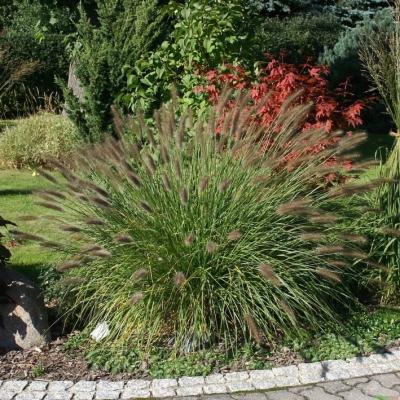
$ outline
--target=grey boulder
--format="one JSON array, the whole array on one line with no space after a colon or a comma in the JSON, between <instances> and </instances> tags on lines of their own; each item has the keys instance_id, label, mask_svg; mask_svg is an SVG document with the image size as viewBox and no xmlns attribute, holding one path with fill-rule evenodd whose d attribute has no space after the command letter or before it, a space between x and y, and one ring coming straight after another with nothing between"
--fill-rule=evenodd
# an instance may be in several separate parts
<instances>
[{"instance_id":1,"label":"grey boulder","mask_svg":"<svg viewBox=\"0 0 400 400\"><path fill-rule=\"evenodd\" d=\"M22 349L24 350L31 349L35 347L41 347L49 341L49 329L46 312L39 291L30 280L23 275L10 269L0 268L0 350L5 351Z\"/></svg>"}]
</instances>

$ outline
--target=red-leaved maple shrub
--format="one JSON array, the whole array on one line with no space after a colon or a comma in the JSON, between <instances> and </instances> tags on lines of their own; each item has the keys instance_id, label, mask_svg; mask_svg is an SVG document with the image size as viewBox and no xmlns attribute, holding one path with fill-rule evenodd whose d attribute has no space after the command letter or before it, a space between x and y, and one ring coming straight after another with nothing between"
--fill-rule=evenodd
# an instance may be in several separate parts
<instances>
[{"instance_id":1,"label":"red-leaved maple shrub","mask_svg":"<svg viewBox=\"0 0 400 400\"><path fill-rule=\"evenodd\" d=\"M244 69L231 65L225 65L222 71L214 69L205 73L207 84L200 87L196 87L194 91L205 93L212 104L216 104L219 100L224 87L230 87L236 90L243 90L250 91L250 99L253 104L263 103L255 120L267 127L274 122L282 106L289 97L299 92L295 102L299 104L313 104L313 108L301 126L301 130L320 129L330 132L337 130L347 130L362 125L363 121L361 115L369 101L353 100L353 96L349 89L349 80L333 89L329 87L328 77L330 72L329 67L321 65L314 65L309 62L297 65L284 62L275 58L269 57L267 64L259 70L255 82ZM331 139L317 142L309 146L309 152L318 152L335 141L337 137L333 135ZM234 106L236 100L232 100L225 105L228 109ZM350 163L342 162L344 166L350 167ZM296 154L291 154L290 159L296 158ZM267 95L269 100L265 101Z\"/></svg>"},{"instance_id":2,"label":"red-leaved maple shrub","mask_svg":"<svg viewBox=\"0 0 400 400\"><path fill-rule=\"evenodd\" d=\"M250 78L250 74L240 67L225 64L223 72L214 69L209 71L205 74L207 85L194 89L198 92L206 92L211 103L216 104L224 86L228 86L240 90L250 90L252 101L256 104L268 95L269 99L260 110L259 115L262 124L269 125L276 117L284 102L291 96L297 92L302 91L296 102L303 104L312 102L314 106L308 117L304 122L303 130L322 128L329 132L335 129L343 129L354 128L364 123L360 115L366 106L366 101L353 101L353 96L349 89L349 79L334 89L330 89L328 79L330 71L329 67L321 65L314 65L308 62L298 65L286 63L271 57L266 66L260 69L255 82Z\"/></svg>"}]
</instances>

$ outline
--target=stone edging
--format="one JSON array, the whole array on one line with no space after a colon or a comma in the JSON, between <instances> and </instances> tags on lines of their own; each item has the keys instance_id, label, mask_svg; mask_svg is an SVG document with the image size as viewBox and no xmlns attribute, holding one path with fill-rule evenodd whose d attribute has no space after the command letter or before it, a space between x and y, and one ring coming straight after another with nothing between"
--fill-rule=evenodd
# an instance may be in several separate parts
<instances>
[{"instance_id":1,"label":"stone edging","mask_svg":"<svg viewBox=\"0 0 400 400\"><path fill-rule=\"evenodd\" d=\"M116 382L106 381L53 381L49 382L40 380L30 381L14 380L0 381L0 400L90 400L94 399L99 400L154 398L160 398L178 396L195 396L203 394L216 394L268 390L354 378L400 371L400 348L396 348L382 354L375 354L365 357L352 358L344 360L334 360L312 363L303 363L291 366L245 372L233 372L221 374L215 374L204 377L183 377L176 379L133 380Z\"/></svg>"}]
</instances>

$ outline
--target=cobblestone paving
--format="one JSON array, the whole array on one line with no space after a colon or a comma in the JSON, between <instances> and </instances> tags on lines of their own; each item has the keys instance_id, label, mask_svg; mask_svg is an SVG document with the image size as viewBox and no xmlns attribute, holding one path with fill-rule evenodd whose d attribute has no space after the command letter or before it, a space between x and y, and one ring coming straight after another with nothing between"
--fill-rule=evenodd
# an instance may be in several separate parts
<instances>
[{"instance_id":1,"label":"cobblestone paving","mask_svg":"<svg viewBox=\"0 0 400 400\"><path fill-rule=\"evenodd\" d=\"M163 392L163 400L379 400L400 400L400 373L391 373L357 378L301 386L280 390L205 395L203 394L180 397L171 392L171 397L165 397L166 391ZM124 382L79 382L75 385L71 382L56 382L58 383L36 381L29 383L20 380L20 383L13 382L13 384L7 382L3 383L0 393L0 400L92 400L135 399L139 397L130 397L129 393L124 390ZM136 395L141 394L136 391Z\"/></svg>"},{"instance_id":2,"label":"cobblestone paving","mask_svg":"<svg viewBox=\"0 0 400 400\"><path fill-rule=\"evenodd\" d=\"M283 390L276 390L265 392L257 392L217 395L208 395L189 397L174 398L173 400L378 400L400 400L400 374L383 374L370 377L356 378L346 380L329 382L313 385L302 386ZM171 398L164 400L172 400Z\"/></svg>"},{"instance_id":3,"label":"cobblestone paving","mask_svg":"<svg viewBox=\"0 0 400 400\"><path fill-rule=\"evenodd\" d=\"M328 361L246 372L234 372L210 375L205 377L183 377L176 379L135 380L114 382L108 381L51 381L0 381L0 400L130 400L148 398L161 398L165 400L304 400L400 400L400 349L393 349L388 353L344 360Z\"/></svg>"}]
</instances>

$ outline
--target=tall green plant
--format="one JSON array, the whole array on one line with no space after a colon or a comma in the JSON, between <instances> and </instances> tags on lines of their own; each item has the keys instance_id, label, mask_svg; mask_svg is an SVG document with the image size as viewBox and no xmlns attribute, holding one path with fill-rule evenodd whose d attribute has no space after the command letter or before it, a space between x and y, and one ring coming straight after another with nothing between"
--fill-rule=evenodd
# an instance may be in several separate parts
<instances>
[{"instance_id":1,"label":"tall green plant","mask_svg":"<svg viewBox=\"0 0 400 400\"><path fill-rule=\"evenodd\" d=\"M171 2L168 9L170 13L176 20L173 31L168 39L155 51L141 57L137 61L128 59L125 69L127 85L122 99L134 112L143 111L149 115L163 103L170 99L171 87L177 88L184 106L207 108L207 100L204 95L194 92L195 87L205 82L200 73L225 64L238 64L249 67L253 65L260 53L254 46L254 30L257 20L252 20L253 15L251 9L247 8L245 2L238 0L190 0L181 4L175 1Z\"/></svg>"},{"instance_id":2,"label":"tall green plant","mask_svg":"<svg viewBox=\"0 0 400 400\"><path fill-rule=\"evenodd\" d=\"M361 58L385 103L387 110L398 130L393 134L396 138L394 146L386 162L382 167L382 175L391 182L383 187L379 194L379 200L380 206L385 216L385 221L388 226L386 241L380 244L384 247L381 258L388 266L388 272L386 278L386 285L383 289L385 299L396 297L400 286L400 241L397 232L390 233L390 228L400 228L400 0L394 0L393 27L389 32L381 30L372 35L363 37L361 52Z\"/></svg>"},{"instance_id":3,"label":"tall green plant","mask_svg":"<svg viewBox=\"0 0 400 400\"><path fill-rule=\"evenodd\" d=\"M70 114L88 141L96 141L103 133L111 130L112 124L111 107L116 101L125 84L122 74L122 68L128 60L134 62L141 57L146 58L147 53L157 47L169 30L169 23L164 11L164 0L96 0L97 19L89 18L86 12L81 7L81 16L78 25L77 41L72 56L76 69L76 74L82 87L84 95L84 99L76 99L69 90L65 90Z\"/></svg>"},{"instance_id":4,"label":"tall green plant","mask_svg":"<svg viewBox=\"0 0 400 400\"><path fill-rule=\"evenodd\" d=\"M274 341L279 334L297 331L301 327L322 327L326 320L338 321L338 309L348 308L355 300L347 286L355 278L355 271L348 267L353 257L364 257L358 246L364 239L341 229L332 210L335 198L356 191L358 186L346 185L329 189L322 178L327 172L340 173L342 165L329 163L334 155L341 157L362 139L363 135L341 138L336 145L316 153L305 146L327 138L328 133L311 131L299 133L299 124L309 111L309 106L291 106L288 102L268 129L260 127L251 117L258 110L245 107L247 97L243 96L236 102L240 105L225 116L221 133L216 135L219 118L218 110L224 110L224 103L219 104L208 120L200 120L192 127L191 118L183 117L177 121L173 110L166 110L156 115L157 137L138 119L130 122L137 130L135 137L147 136L150 145L143 148L122 136L119 141L110 140L87 151L77 160L75 172L59 166L67 181L59 182L53 176L43 173L51 182L61 185L62 191L49 190L42 194L41 205L59 211L57 221L62 232L72 234L62 243L55 243L39 237L34 238L43 246L63 252L69 259L59 267L64 273L62 303L66 310L90 329L103 322L109 324L108 342L136 345L138 350L147 349L155 343L182 351L207 347L221 342L233 347L243 340ZM17 237L28 238L23 233L13 232Z\"/></svg>"}]
</instances>

